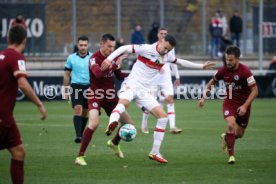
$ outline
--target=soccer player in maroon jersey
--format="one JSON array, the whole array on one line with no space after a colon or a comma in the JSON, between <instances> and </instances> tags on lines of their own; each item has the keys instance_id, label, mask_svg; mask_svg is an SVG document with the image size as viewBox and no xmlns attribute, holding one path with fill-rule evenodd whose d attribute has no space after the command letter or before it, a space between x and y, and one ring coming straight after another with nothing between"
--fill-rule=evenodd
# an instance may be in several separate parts
<instances>
[{"instance_id":1,"label":"soccer player in maroon jersey","mask_svg":"<svg viewBox=\"0 0 276 184\"><path fill-rule=\"evenodd\" d=\"M83 137L78 156L74 162L78 165L88 165L84 159L84 153L90 142L93 134L97 128L99 124L99 119L100 109L103 108L108 116L109 116L118 103L118 99L115 95L115 86L114 81L115 77L120 80L122 80L129 75L128 74L122 73L120 69L120 65L123 59L124 59L128 56L124 55L120 56L117 60L112 63L112 67L103 71L100 68L102 63L114 50L116 41L114 37L110 34L104 34L101 39L100 45L100 49L91 56L89 61L90 79L90 90L87 94L88 100L89 118L89 122L88 126L84 132ZM118 132L113 139L107 142L107 146L111 147L119 158L125 158L120 148L119 142L121 138L120 138ZM121 123L132 123L133 121L127 113L122 114Z\"/></svg>"},{"instance_id":2,"label":"soccer player in maroon jersey","mask_svg":"<svg viewBox=\"0 0 276 184\"><path fill-rule=\"evenodd\" d=\"M10 172L13 183L20 184L24 182L24 164L25 150L23 146L20 134L13 115L13 111L16 101L18 90L19 87L25 94L38 108L41 114L41 118L43 121L46 117L46 111L42 103L35 94L31 87L26 78L27 76L25 65L25 57L21 54L25 47L27 33L25 29L20 25L16 25L10 29L8 36L8 48L0 52L0 120L0 150L7 149L11 153L11 157Z\"/></svg>"},{"instance_id":3,"label":"soccer player in maroon jersey","mask_svg":"<svg viewBox=\"0 0 276 184\"><path fill-rule=\"evenodd\" d=\"M254 78L251 72L248 67L240 63L240 49L235 46L229 46L226 51L226 66L220 68L214 76L209 82L204 92L203 96L199 102L199 106L203 107L206 97L210 92L213 85L220 80L223 80L225 83L227 92L226 97L223 102L223 110L224 118L227 123L226 132L221 135L222 141L222 147L224 152L226 152L228 148L229 158L228 163L232 164L235 163L234 150L235 139L240 138L244 135L244 133L249 121L251 105L253 101L258 95L258 89Z\"/></svg>"}]
</instances>

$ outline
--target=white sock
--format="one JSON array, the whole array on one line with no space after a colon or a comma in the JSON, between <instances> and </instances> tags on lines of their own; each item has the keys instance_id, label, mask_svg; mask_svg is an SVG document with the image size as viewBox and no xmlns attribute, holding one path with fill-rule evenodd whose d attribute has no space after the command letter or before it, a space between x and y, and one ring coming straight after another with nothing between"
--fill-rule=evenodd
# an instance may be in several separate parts
<instances>
[{"instance_id":1,"label":"white sock","mask_svg":"<svg viewBox=\"0 0 276 184\"><path fill-rule=\"evenodd\" d=\"M175 128L175 110L174 103L170 104L167 104L167 112L170 126L170 130L171 129Z\"/></svg>"},{"instance_id":2,"label":"white sock","mask_svg":"<svg viewBox=\"0 0 276 184\"><path fill-rule=\"evenodd\" d=\"M144 129L148 129L148 123L149 113L150 112L146 111L144 113L143 111L142 119L141 128Z\"/></svg>"},{"instance_id":3,"label":"white sock","mask_svg":"<svg viewBox=\"0 0 276 184\"><path fill-rule=\"evenodd\" d=\"M125 110L125 106L122 104L117 104L117 105L113 111L112 112L109 119L109 124L116 121L118 122L120 118L120 116Z\"/></svg>"},{"instance_id":4,"label":"white sock","mask_svg":"<svg viewBox=\"0 0 276 184\"><path fill-rule=\"evenodd\" d=\"M151 152L151 153L156 154L158 154L160 151L160 147L164 137L166 126L168 119L169 118L160 118L156 120L158 121L157 122L156 127L154 131L153 137L154 139L153 146Z\"/></svg>"}]
</instances>

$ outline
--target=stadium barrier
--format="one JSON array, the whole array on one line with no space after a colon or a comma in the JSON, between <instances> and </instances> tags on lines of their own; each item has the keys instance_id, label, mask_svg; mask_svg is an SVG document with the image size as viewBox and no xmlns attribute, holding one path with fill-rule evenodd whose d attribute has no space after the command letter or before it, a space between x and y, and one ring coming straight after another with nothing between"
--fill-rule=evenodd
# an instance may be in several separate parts
<instances>
[{"instance_id":1,"label":"stadium barrier","mask_svg":"<svg viewBox=\"0 0 276 184\"><path fill-rule=\"evenodd\" d=\"M63 85L62 87L63 79L63 71L30 71L28 79L32 87L41 100L62 100L62 93ZM201 97L203 89L204 89L208 82L212 77L215 71L190 71L180 71L181 78L180 79L181 83L179 87L175 89L175 98L184 99L197 99ZM265 71L260 72L258 71L253 71L256 80L258 85L259 93L258 97L276 98L276 73ZM212 94L218 94L220 95L225 92L225 86L223 81L219 81L215 88ZM17 98L18 101L26 100L25 96L20 89ZM120 82L116 80L116 90L120 89ZM218 96L213 96L216 98Z\"/></svg>"}]
</instances>

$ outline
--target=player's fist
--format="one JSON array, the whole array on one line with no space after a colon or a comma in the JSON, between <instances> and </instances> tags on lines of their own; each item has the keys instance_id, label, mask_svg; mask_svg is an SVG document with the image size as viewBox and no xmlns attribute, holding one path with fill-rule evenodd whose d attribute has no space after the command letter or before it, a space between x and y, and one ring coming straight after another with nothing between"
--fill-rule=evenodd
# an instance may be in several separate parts
<instances>
[{"instance_id":1,"label":"player's fist","mask_svg":"<svg viewBox=\"0 0 276 184\"><path fill-rule=\"evenodd\" d=\"M216 65L216 63L211 61L208 61L203 64L203 69L213 69Z\"/></svg>"},{"instance_id":2,"label":"player's fist","mask_svg":"<svg viewBox=\"0 0 276 184\"><path fill-rule=\"evenodd\" d=\"M180 86L180 79L176 79L174 82L175 86Z\"/></svg>"},{"instance_id":3,"label":"player's fist","mask_svg":"<svg viewBox=\"0 0 276 184\"><path fill-rule=\"evenodd\" d=\"M112 64L110 60L106 59L102 62L101 67L102 72L103 71L107 69L112 67Z\"/></svg>"},{"instance_id":4,"label":"player's fist","mask_svg":"<svg viewBox=\"0 0 276 184\"><path fill-rule=\"evenodd\" d=\"M126 54L124 54L119 57L118 58L116 62L116 65L119 66L122 64L123 60L127 58L129 56Z\"/></svg>"},{"instance_id":5,"label":"player's fist","mask_svg":"<svg viewBox=\"0 0 276 184\"><path fill-rule=\"evenodd\" d=\"M244 106L240 106L237 110L239 116L242 116L246 114L247 110L248 109Z\"/></svg>"},{"instance_id":6,"label":"player's fist","mask_svg":"<svg viewBox=\"0 0 276 184\"><path fill-rule=\"evenodd\" d=\"M38 108L41 114L41 120L45 120L47 116L46 110L44 106L43 105L42 103Z\"/></svg>"},{"instance_id":7,"label":"player's fist","mask_svg":"<svg viewBox=\"0 0 276 184\"><path fill-rule=\"evenodd\" d=\"M203 107L204 106L205 98L201 98L198 103L199 107Z\"/></svg>"}]
</instances>

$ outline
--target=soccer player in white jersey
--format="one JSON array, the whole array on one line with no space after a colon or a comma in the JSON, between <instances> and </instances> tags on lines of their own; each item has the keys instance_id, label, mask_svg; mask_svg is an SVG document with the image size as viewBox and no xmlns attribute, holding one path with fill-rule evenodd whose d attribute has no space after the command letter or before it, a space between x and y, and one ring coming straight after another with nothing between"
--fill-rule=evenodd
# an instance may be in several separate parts
<instances>
[{"instance_id":1,"label":"soccer player in white jersey","mask_svg":"<svg viewBox=\"0 0 276 184\"><path fill-rule=\"evenodd\" d=\"M175 83L176 86L179 86L180 83L178 69L177 65L172 63L166 63L162 68L161 70L154 79L151 84L154 91L153 94L158 96L159 102L162 107L163 107L163 102L166 102L167 106L167 112L169 121L170 129L170 133L174 134L178 134L182 132L182 129L176 127L175 124L175 109L173 96L174 94L174 90L172 81L171 76L171 68L173 73L174 73L176 78ZM141 131L146 134L150 133L149 132L148 127L148 119L149 115L150 115L148 111L144 111L142 116ZM158 39L158 41L156 44L160 43L168 33L167 29L163 28L160 28L157 35ZM169 52L171 55L175 55L175 50L173 49Z\"/></svg>"},{"instance_id":2,"label":"soccer player in white jersey","mask_svg":"<svg viewBox=\"0 0 276 184\"><path fill-rule=\"evenodd\" d=\"M104 70L112 66L111 62L115 58L124 53L137 53L138 55L137 61L134 65L128 77L124 81L119 92L119 101L117 105L110 115L109 123L107 127L106 134L111 136L111 134L117 126L121 115L129 105L131 101L135 101L138 106L147 110L157 118L157 124L153 134L154 140L152 149L149 155L149 158L161 163L165 163L169 162L160 154L160 147L164 136L166 125L168 120L167 115L154 97L150 92L150 88L152 80L159 72L165 63L170 62L176 63L186 67L210 69L214 67L216 63L208 61L203 64L197 64L177 58L168 52L175 47L176 43L174 36L168 35L159 43L150 45L146 44L138 45L128 45L122 46L116 50L109 56L104 61L101 66L101 70Z\"/></svg>"}]
</instances>

